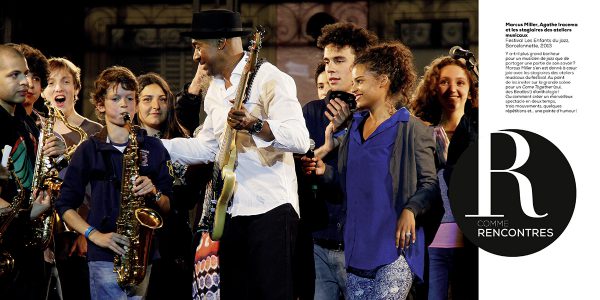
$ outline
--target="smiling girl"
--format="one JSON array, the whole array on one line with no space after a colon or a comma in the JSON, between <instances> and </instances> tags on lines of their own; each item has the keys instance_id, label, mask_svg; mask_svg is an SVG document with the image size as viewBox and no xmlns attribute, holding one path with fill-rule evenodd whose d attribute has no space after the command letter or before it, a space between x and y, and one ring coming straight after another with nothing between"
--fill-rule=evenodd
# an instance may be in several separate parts
<instances>
[{"instance_id":1,"label":"smiling girl","mask_svg":"<svg viewBox=\"0 0 600 300\"><path fill-rule=\"evenodd\" d=\"M349 130L339 148L339 167L325 166L321 160L317 161L316 174L324 174L326 180L339 180L346 196L346 220L344 230L344 238L348 276L347 293L349 299L406 299L413 280L423 280L425 259L425 235L421 221L431 209L438 192L433 155L434 145L431 129L409 113L405 106L408 102L410 91L416 80L411 51L399 42L381 44L371 48L356 58L352 72L354 85L352 91L357 99L357 106L361 111L354 114Z\"/></svg>"},{"instance_id":2,"label":"smiling girl","mask_svg":"<svg viewBox=\"0 0 600 300\"><path fill-rule=\"evenodd\" d=\"M434 138L436 142L436 164L445 213L433 241L429 247L429 300L448 299L449 289L453 299L477 299L477 294L477 258L477 250L463 235L453 217L447 192L447 174L446 169L452 164L448 162L448 150L452 143L452 137L462 117L478 105L478 91L474 78L463 61L447 56L443 56L432 61L428 67L413 96L412 108L416 115L433 126Z\"/></svg>"}]
</instances>

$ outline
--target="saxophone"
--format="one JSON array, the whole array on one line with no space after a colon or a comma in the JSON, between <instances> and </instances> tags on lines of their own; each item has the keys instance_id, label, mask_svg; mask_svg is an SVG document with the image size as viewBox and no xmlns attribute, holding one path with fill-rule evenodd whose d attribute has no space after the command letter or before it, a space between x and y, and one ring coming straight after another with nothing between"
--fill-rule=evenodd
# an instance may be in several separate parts
<instances>
[{"instance_id":1,"label":"saxophone","mask_svg":"<svg viewBox=\"0 0 600 300\"><path fill-rule=\"evenodd\" d=\"M133 287L139 284L143 281L146 272L151 241L154 230L162 227L163 222L161 217L155 210L144 207L144 196L135 196L132 191L135 179L139 176L139 149L136 135L137 127L131 125L131 120L129 114L124 114L125 126L129 132L129 144L123 154L122 178L121 185L120 212L116 224L117 226L116 233L129 237L130 245L124 247L126 254L122 255L115 255L114 260L114 270L117 274L117 281L120 287L124 289Z\"/></svg>"},{"instance_id":2,"label":"saxophone","mask_svg":"<svg viewBox=\"0 0 600 300\"><path fill-rule=\"evenodd\" d=\"M13 198L11 204L6 212L0 215L0 278L11 273L14 269L15 262L10 252L2 248L2 239L6 231L13 220L18 215L25 200L25 190L16 174L13 167L12 160L8 159L8 169L10 173L10 177L12 177L17 186L17 194ZM8 153L4 154L8 156Z\"/></svg>"},{"instance_id":3,"label":"saxophone","mask_svg":"<svg viewBox=\"0 0 600 300\"><path fill-rule=\"evenodd\" d=\"M61 170L67 167L69 162L71 158L78 146L82 144L88 137L88 135L81 127L72 125L67 121L63 113L58 109L54 107L49 107L47 108L55 110L54 115L68 128L73 131L78 133L80 138L77 144L72 145L68 146L64 154L55 159L54 164L57 170ZM53 226L58 226L56 232L60 233L65 232L74 232L61 218L57 211L54 211L54 218L55 222ZM62 184L62 180L58 185L58 191ZM54 197L51 199L55 199L58 197ZM58 194L53 194L54 196Z\"/></svg>"},{"instance_id":4,"label":"saxophone","mask_svg":"<svg viewBox=\"0 0 600 300\"><path fill-rule=\"evenodd\" d=\"M72 125L67 121L65 116L61 111L54 107L51 109L55 110L55 114L58 119L63 122L64 125L71 130L78 133L80 137L79 141L77 144L69 146L66 150L64 154L58 157L54 162L54 164L58 170L60 170L68 166L68 162L69 162L73 154L79 145L88 138L87 133L80 127Z\"/></svg>"},{"instance_id":5,"label":"saxophone","mask_svg":"<svg viewBox=\"0 0 600 300\"><path fill-rule=\"evenodd\" d=\"M57 215L53 208L54 202L57 198L62 182L58 173L60 169L66 167L68 160L72 155L78 146L87 138L87 134L82 129L67 122L66 118L60 110L52 106L49 100L45 100L45 105L48 110L48 116L45 120L38 142L38 146L36 155L37 159L34 168L32 190L36 189L48 190L51 196L51 207L34 220L31 225L32 236L26 240L26 245L43 249L47 248L51 240L55 223L57 219ZM54 135L54 123L57 118L66 125L70 129L76 132L80 135L80 139L79 143L68 148L66 152L56 160L50 157L43 155L43 146L48 138ZM30 206L35 200L35 195L31 192L30 199Z\"/></svg>"}]
</instances>

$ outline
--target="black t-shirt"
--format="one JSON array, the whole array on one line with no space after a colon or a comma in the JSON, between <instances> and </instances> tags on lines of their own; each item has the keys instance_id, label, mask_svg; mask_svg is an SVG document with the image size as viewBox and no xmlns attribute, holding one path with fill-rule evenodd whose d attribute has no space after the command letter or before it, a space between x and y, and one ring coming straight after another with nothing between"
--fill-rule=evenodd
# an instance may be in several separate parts
<instances>
[{"instance_id":1,"label":"black t-shirt","mask_svg":"<svg viewBox=\"0 0 600 300\"><path fill-rule=\"evenodd\" d=\"M25 111L21 105L17 105L15 111L15 115L11 116L4 108L0 107L0 148L4 149L4 145L8 145L12 147L10 155L13 162L14 172L26 191L24 198L21 203L21 208L24 208L12 222L2 237L2 247L9 250L16 258L22 254L20 249L23 245L22 239L26 228L29 228L29 196L33 175L33 168L35 164L35 157L37 136L35 135L38 131L33 120L26 115ZM12 203L17 195L17 183L11 178L2 182L2 186L1 197L6 201Z\"/></svg>"},{"instance_id":2,"label":"black t-shirt","mask_svg":"<svg viewBox=\"0 0 600 300\"><path fill-rule=\"evenodd\" d=\"M13 147L10 154L13 164L15 173L23 185L27 190L31 190L31 183L33 176L33 167L35 163L35 157L38 130L31 118L27 116L21 105L17 105L15 111L15 115L11 116L4 108L0 108L0 128L3 128L0 132L0 148L4 148L5 144ZM10 181L3 184L1 195L4 200L10 202L15 193L15 183Z\"/></svg>"}]
</instances>

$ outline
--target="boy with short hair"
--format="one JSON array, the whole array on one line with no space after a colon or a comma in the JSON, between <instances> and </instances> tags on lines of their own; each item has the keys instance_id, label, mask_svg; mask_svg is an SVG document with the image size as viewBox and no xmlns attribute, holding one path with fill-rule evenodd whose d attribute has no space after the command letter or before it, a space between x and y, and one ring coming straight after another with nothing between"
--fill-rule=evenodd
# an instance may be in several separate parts
<instances>
[{"instance_id":1,"label":"boy with short hair","mask_svg":"<svg viewBox=\"0 0 600 300\"><path fill-rule=\"evenodd\" d=\"M346 296L346 276L344 255L343 232L344 214L340 189L336 186L321 186L317 194L306 197L302 200L313 203L317 200L327 207L327 212L305 212L305 216L312 213L316 216L322 215L329 216L324 220L309 220L318 226L313 233L315 273L316 273L314 300L339 299L340 295ZM317 42L317 46L323 50L323 61L329 84L332 91L339 91L350 92L352 88L352 79L351 68L357 56L378 42L378 38L373 32L352 23L340 22L324 26ZM332 165L337 165L337 149L330 149L325 146L327 133L326 129L331 121L338 127L350 116L350 110L347 104L338 99L330 100L323 98L307 103L303 108L303 113L310 136L315 142L315 156L320 158ZM303 157L304 162L311 160L307 157Z\"/></svg>"},{"instance_id":2,"label":"boy with short hair","mask_svg":"<svg viewBox=\"0 0 600 300\"><path fill-rule=\"evenodd\" d=\"M122 67L110 67L103 71L96 81L92 99L99 119L107 124L101 131L81 144L74 154L66 174L56 206L57 210L69 226L88 238L88 264L90 272L90 288L92 299L123 299L142 299L146 292L151 266L147 267L145 278L142 283L130 289L121 289L117 283L116 275L113 271L113 259L115 254L125 255L124 246L130 246L130 241L126 236L116 233L116 222L120 212L123 154L129 144L129 131L122 114L134 115L138 86L135 76L129 69ZM144 130L137 131L139 175L135 180L132 192L136 196L146 196L146 205L167 213L170 208L169 201L172 191L172 178L169 172L170 157L158 139L146 135ZM90 182L92 189L88 219L84 220L76 211L84 199L85 187ZM155 244L149 254L152 258L156 248Z\"/></svg>"}]
</instances>

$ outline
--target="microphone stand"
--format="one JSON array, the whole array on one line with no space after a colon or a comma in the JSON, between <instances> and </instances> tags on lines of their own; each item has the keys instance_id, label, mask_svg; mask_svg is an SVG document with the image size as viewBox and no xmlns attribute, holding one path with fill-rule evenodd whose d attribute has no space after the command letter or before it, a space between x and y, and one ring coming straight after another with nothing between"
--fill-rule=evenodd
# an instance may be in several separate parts
<instances>
[{"instance_id":1,"label":"microphone stand","mask_svg":"<svg viewBox=\"0 0 600 300\"><path fill-rule=\"evenodd\" d=\"M466 61L466 65L469 70L473 74L477 81L474 83L477 87L478 83L479 77L478 65L477 62L473 56L472 56L467 59Z\"/></svg>"},{"instance_id":2,"label":"microphone stand","mask_svg":"<svg viewBox=\"0 0 600 300\"><path fill-rule=\"evenodd\" d=\"M465 59L467 69L474 75L476 81L474 82L475 86L478 86L479 77L478 64L472 52L464 49L459 46L454 46L449 50L449 54L452 58L457 59L461 58Z\"/></svg>"}]
</instances>

